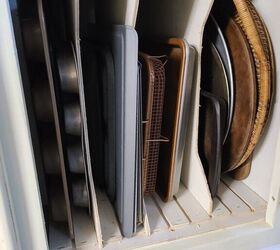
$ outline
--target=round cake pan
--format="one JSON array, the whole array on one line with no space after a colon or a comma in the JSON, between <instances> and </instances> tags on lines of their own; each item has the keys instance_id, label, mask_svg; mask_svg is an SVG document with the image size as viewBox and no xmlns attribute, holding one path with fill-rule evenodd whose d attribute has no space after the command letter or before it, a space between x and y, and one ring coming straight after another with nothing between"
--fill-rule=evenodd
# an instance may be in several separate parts
<instances>
[{"instance_id":1,"label":"round cake pan","mask_svg":"<svg viewBox=\"0 0 280 250\"><path fill-rule=\"evenodd\" d=\"M66 133L73 135L81 135L81 115L80 108L78 102L77 103L67 104L64 107L64 113L65 129Z\"/></svg>"},{"instance_id":2,"label":"round cake pan","mask_svg":"<svg viewBox=\"0 0 280 250\"><path fill-rule=\"evenodd\" d=\"M77 72L76 61L73 46L67 46L67 44L64 48L60 49L60 50L57 57L57 61L58 69L60 80L60 85L62 90L69 93L79 93L78 79Z\"/></svg>"},{"instance_id":3,"label":"round cake pan","mask_svg":"<svg viewBox=\"0 0 280 250\"><path fill-rule=\"evenodd\" d=\"M85 165L84 156L82 151L82 147L81 143L74 143L76 144L72 144L67 147L67 153L69 166L70 172L75 173L85 173Z\"/></svg>"},{"instance_id":4,"label":"round cake pan","mask_svg":"<svg viewBox=\"0 0 280 250\"><path fill-rule=\"evenodd\" d=\"M72 188L73 202L75 206L84 207L89 207L89 201L88 190L87 188L85 179L80 178L82 179L77 179L72 181Z\"/></svg>"}]
</instances>

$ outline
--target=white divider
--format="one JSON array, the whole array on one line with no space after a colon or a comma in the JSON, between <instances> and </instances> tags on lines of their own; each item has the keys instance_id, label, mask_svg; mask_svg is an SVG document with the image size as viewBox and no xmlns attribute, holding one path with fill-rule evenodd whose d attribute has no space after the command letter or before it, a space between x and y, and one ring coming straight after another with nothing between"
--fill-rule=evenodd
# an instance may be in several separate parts
<instances>
[{"instance_id":1,"label":"white divider","mask_svg":"<svg viewBox=\"0 0 280 250\"><path fill-rule=\"evenodd\" d=\"M171 230L176 230L174 229L187 225L185 224L189 224L189 221L182 210L178 205L175 200L172 200L168 202L163 202L160 197L156 194L153 196L155 202L160 209L165 218L169 225Z\"/></svg>"},{"instance_id":2,"label":"white divider","mask_svg":"<svg viewBox=\"0 0 280 250\"><path fill-rule=\"evenodd\" d=\"M87 122L86 115L85 98L82 71L81 46L80 48L80 1L78 0L68 0L67 4L69 8L70 13L68 13L71 18L72 43L73 42L76 54L77 65L78 79L80 95L80 100L82 117L84 118L83 123L83 128L85 143L86 160L87 164L87 169L89 188L91 199L91 211L93 219L97 240L98 244L101 249L102 245L102 234L96 195L93 177L92 173L92 169L90 153L89 143Z\"/></svg>"},{"instance_id":3,"label":"white divider","mask_svg":"<svg viewBox=\"0 0 280 250\"><path fill-rule=\"evenodd\" d=\"M97 189L96 188L96 193L99 210L101 228L102 232L102 239L104 243L113 242L119 242L122 240L122 236L114 210L114 209L105 192L101 190Z\"/></svg>"},{"instance_id":4,"label":"white divider","mask_svg":"<svg viewBox=\"0 0 280 250\"><path fill-rule=\"evenodd\" d=\"M147 214L147 216L149 219L149 225L151 233L163 231L168 231L169 226L165 220L164 221L163 215L157 207L152 197L151 196L147 196L146 198L145 196L145 202Z\"/></svg>"},{"instance_id":5,"label":"white divider","mask_svg":"<svg viewBox=\"0 0 280 250\"><path fill-rule=\"evenodd\" d=\"M144 230L146 235L149 236L151 235L151 230L149 220L147 213L146 205L145 200L143 197L143 222Z\"/></svg>"},{"instance_id":6,"label":"white divider","mask_svg":"<svg viewBox=\"0 0 280 250\"><path fill-rule=\"evenodd\" d=\"M197 201L193 195L192 195L188 189L187 189L182 185L181 186L180 184L179 191L175 196L177 202L187 215L191 223L192 222L199 222L207 220L209 220L209 216L203 208Z\"/></svg>"},{"instance_id":7,"label":"white divider","mask_svg":"<svg viewBox=\"0 0 280 250\"><path fill-rule=\"evenodd\" d=\"M134 27L135 27L135 25L137 13L138 8L139 0L101 0L96 3L96 8L97 12L96 14L99 18L102 24L112 25L113 24L117 24L128 25Z\"/></svg>"},{"instance_id":8,"label":"white divider","mask_svg":"<svg viewBox=\"0 0 280 250\"><path fill-rule=\"evenodd\" d=\"M197 144L198 140L199 101L200 91L200 75L201 71L200 67L201 61L202 42L203 30L214 0L155 0L151 1L140 1L139 5L136 25L136 29L140 36L148 37L153 39L165 37L174 37L185 38L189 44L194 46L198 52L196 63L198 65L194 79L193 86L191 114L185 150L185 154L183 163L181 180L190 191L196 199L209 214L212 212L213 204L207 181L202 164L199 157Z\"/></svg>"},{"instance_id":9,"label":"white divider","mask_svg":"<svg viewBox=\"0 0 280 250\"><path fill-rule=\"evenodd\" d=\"M196 0L187 2L192 2L191 8L185 11L189 17L187 25L185 30L184 37L191 45L195 46L197 53L197 64L196 76L194 77L192 98L191 115L188 131L183 163L181 180L197 200L207 212L209 214L211 214L213 209L213 203L204 170L198 152L198 137L199 115L200 82L201 80L201 56L202 48L203 30L213 3L213 0Z\"/></svg>"},{"instance_id":10,"label":"white divider","mask_svg":"<svg viewBox=\"0 0 280 250\"><path fill-rule=\"evenodd\" d=\"M260 142L256 147L253 157L252 168L249 177L243 181L248 186L266 201L270 200L271 183L274 177L272 173L276 170L272 169L276 166L275 161L276 157L279 152L277 152L277 137L280 132L280 115L279 117L280 109L280 103L279 99L280 87L280 46L279 42L280 38L279 25L279 17L280 1L276 0L267 0L265 1L259 0L252 1L265 23L270 34L273 46L276 64L276 72L275 95L271 114ZM278 166L280 170L279 163Z\"/></svg>"}]
</instances>

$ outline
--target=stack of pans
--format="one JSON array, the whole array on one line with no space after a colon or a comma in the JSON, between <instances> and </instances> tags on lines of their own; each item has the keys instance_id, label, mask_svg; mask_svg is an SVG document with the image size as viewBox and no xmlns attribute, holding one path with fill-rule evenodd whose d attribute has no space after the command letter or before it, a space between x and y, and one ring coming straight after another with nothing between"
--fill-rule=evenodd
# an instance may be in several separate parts
<instances>
[{"instance_id":1,"label":"stack of pans","mask_svg":"<svg viewBox=\"0 0 280 250\"><path fill-rule=\"evenodd\" d=\"M61 100L60 106L63 111L63 120L66 145L66 151L68 167L70 174L72 193L73 205L76 206L89 208L89 196L86 173L84 152L83 143L83 137L81 112L80 108L78 80L75 56L73 47L69 44L65 43L59 50L57 54L57 63L59 76Z\"/></svg>"},{"instance_id":2,"label":"stack of pans","mask_svg":"<svg viewBox=\"0 0 280 250\"><path fill-rule=\"evenodd\" d=\"M263 21L250 1L246 0L235 0L233 4L219 1L214 5L213 14L209 19L205 29L202 59L202 72L199 132L199 153L207 175L211 193L215 196L218 186L221 173L230 172L233 178L240 180L245 179L250 173L252 157L253 152L263 132L270 111L273 94L273 89L275 74L273 51L269 35Z\"/></svg>"},{"instance_id":3,"label":"stack of pans","mask_svg":"<svg viewBox=\"0 0 280 250\"><path fill-rule=\"evenodd\" d=\"M90 200L88 188L84 148L82 118L81 116L79 90L75 52L70 42L66 41L51 44L47 36L47 30L42 3L40 0L37 2L31 2L30 8L34 11L27 11L20 17L24 49L28 74L30 79L30 90L32 97L33 108L36 121L36 128L40 145L39 156L42 160L48 200L46 201L47 212L46 216L50 221L67 225L70 236L74 239L73 218L73 211L74 207L85 208L90 211Z\"/></svg>"},{"instance_id":4,"label":"stack of pans","mask_svg":"<svg viewBox=\"0 0 280 250\"><path fill-rule=\"evenodd\" d=\"M67 209L67 201L69 201L68 193L64 191L63 182L61 177L62 171L61 165L65 163L63 162L59 151L58 140L55 125L54 110L52 102L51 92L49 83L48 74L46 68L42 34L40 24L37 16L33 15L22 19L22 23L23 41L27 63L28 72L30 77L30 86L32 95L34 111L37 122L37 126L40 144L41 146L41 154L47 186L49 201L48 200L49 215L53 221L57 221L58 222L71 220L71 214L69 209ZM70 233L73 233L72 227L72 223L68 223Z\"/></svg>"},{"instance_id":5,"label":"stack of pans","mask_svg":"<svg viewBox=\"0 0 280 250\"><path fill-rule=\"evenodd\" d=\"M143 177L144 195L150 195L157 192L163 201L168 202L178 192L183 162L183 153L187 138L187 132L188 122L190 115L192 85L195 57L195 49L187 43L184 39L174 37L157 41L152 41L144 40L140 46L142 51L139 58L142 66L142 81L143 129Z\"/></svg>"}]
</instances>

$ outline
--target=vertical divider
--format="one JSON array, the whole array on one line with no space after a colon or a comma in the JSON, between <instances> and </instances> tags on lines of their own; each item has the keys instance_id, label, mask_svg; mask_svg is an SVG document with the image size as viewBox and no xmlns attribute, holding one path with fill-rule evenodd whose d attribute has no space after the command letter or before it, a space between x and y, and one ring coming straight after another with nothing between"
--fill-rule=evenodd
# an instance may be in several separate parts
<instances>
[{"instance_id":1,"label":"vertical divider","mask_svg":"<svg viewBox=\"0 0 280 250\"><path fill-rule=\"evenodd\" d=\"M146 206L144 198L143 199L143 224L146 235L149 236L151 235L151 231L149 219L147 213Z\"/></svg>"},{"instance_id":2,"label":"vertical divider","mask_svg":"<svg viewBox=\"0 0 280 250\"><path fill-rule=\"evenodd\" d=\"M71 13L70 14L72 27L72 41L73 41L76 54L77 62L78 81L79 85L82 120L84 136L85 152L87 170L88 178L89 189L91 200L91 212L93 219L98 244L101 249L103 246L102 233L99 214L96 195L93 177L92 168L92 163L90 154L90 150L88 132L87 119L85 103L85 97L83 80L82 63L81 53L80 38L80 4L79 0L69 0L69 5Z\"/></svg>"},{"instance_id":3,"label":"vertical divider","mask_svg":"<svg viewBox=\"0 0 280 250\"><path fill-rule=\"evenodd\" d=\"M51 94L52 104L54 117L56 136L56 140L58 147L59 157L59 161L61 169L61 176L63 185L63 189L66 207L68 227L69 227L70 236L73 240L74 237L73 220L72 218L73 214L71 203L70 200L69 183L67 179L67 173L65 163L65 156L63 146L62 134L59 113L58 106L56 98L55 85L53 71L51 63L50 50L48 41L47 30L43 5L43 0L38 0L37 3L38 7L38 11L39 21L42 33L42 37L43 43L46 66Z\"/></svg>"},{"instance_id":4,"label":"vertical divider","mask_svg":"<svg viewBox=\"0 0 280 250\"><path fill-rule=\"evenodd\" d=\"M137 15L138 12L139 0L128 0L127 3L127 8L125 18L125 24L131 26L135 28Z\"/></svg>"},{"instance_id":5,"label":"vertical divider","mask_svg":"<svg viewBox=\"0 0 280 250\"><path fill-rule=\"evenodd\" d=\"M213 0L198 0L193 1L192 10L186 10L186 15L189 15L189 17L184 36L187 41L196 48L198 56L197 57L197 67L193 88L191 110L191 115L187 137L183 163L181 180L206 211L211 215L213 208L213 201L210 192L203 166L198 153L198 137L199 115L200 82L201 80L201 57L202 47L203 31L213 3Z\"/></svg>"}]
</instances>

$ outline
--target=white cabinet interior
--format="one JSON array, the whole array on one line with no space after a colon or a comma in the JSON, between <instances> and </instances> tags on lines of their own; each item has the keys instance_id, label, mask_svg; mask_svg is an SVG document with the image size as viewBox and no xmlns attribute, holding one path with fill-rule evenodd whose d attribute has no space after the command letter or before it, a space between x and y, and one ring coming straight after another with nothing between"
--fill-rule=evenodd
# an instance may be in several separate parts
<instances>
[{"instance_id":1,"label":"white cabinet interior","mask_svg":"<svg viewBox=\"0 0 280 250\"><path fill-rule=\"evenodd\" d=\"M95 233L93 222L78 210L74 211L73 221L76 239L76 248L81 249L98 249L101 241L105 249L121 249L141 247L181 239L187 239L191 236L255 222L272 223L275 214L279 194L280 178L280 137L279 68L277 68L276 94L271 117L262 140L254 154L252 171L249 177L243 181L235 181L224 175L218 191L217 199L212 200L197 148L200 81L200 59L202 48L203 30L214 0L176 0L172 1L164 0L145 1L141 0L116 1L104 0L102 8L108 17L107 22L130 25L144 33L153 36L174 36L184 38L197 49L197 67L193 92L191 125L188 133L185 151L183 168L179 193L169 203L163 203L157 195L145 198L145 204L147 215L143 228L131 239L123 238L112 206L107 196L103 191L96 189L98 216L94 215L94 220L100 221L101 231L100 236ZM265 21L272 38L277 65L280 58L280 53L278 25L279 21L278 14L280 3L276 0L255 0L253 2ZM68 249L73 247L72 242L69 237L56 227L51 225L49 229L49 249ZM37 186L36 182L30 182L30 185ZM34 197L34 204L40 204ZM8 178L12 178L12 174L8 173ZM22 141L29 141L26 137ZM35 169L28 169L34 173ZM14 104L19 106L19 102ZM43 224L41 218L39 222Z\"/></svg>"}]
</instances>

